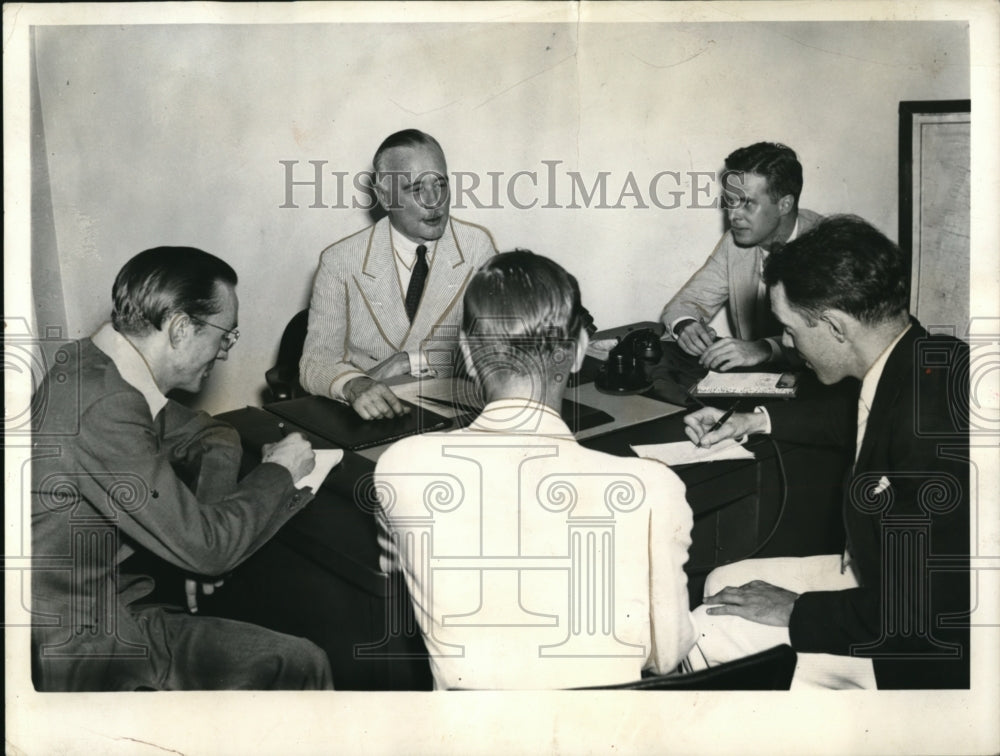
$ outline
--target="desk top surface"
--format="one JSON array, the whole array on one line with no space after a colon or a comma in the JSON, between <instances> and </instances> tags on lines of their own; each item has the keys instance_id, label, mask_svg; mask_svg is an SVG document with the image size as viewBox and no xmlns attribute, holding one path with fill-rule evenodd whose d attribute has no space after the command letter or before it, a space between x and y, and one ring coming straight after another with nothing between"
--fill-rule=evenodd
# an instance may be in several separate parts
<instances>
[{"instance_id":1,"label":"desk top surface","mask_svg":"<svg viewBox=\"0 0 1000 756\"><path fill-rule=\"evenodd\" d=\"M568 388L564 398L608 413L614 420L610 422L588 428L576 434L576 440L592 438L684 411L683 407L639 395L611 395L600 392L592 382ZM443 406L425 398L455 399L468 402L468 382L452 378L433 378L396 382L391 388L401 398L451 418L459 417L464 414L462 410ZM359 454L375 462L391 443L360 451Z\"/></svg>"}]
</instances>

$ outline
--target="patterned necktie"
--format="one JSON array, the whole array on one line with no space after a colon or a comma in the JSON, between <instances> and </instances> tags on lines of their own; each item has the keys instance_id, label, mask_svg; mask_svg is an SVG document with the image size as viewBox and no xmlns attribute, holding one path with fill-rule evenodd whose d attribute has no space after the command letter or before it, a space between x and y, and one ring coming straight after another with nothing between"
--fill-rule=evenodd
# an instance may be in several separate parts
<instances>
[{"instance_id":1,"label":"patterned necktie","mask_svg":"<svg viewBox=\"0 0 1000 756\"><path fill-rule=\"evenodd\" d=\"M410 279L405 298L405 309L408 319L412 322L417 311L424 287L428 271L428 267L426 259L427 249L425 245L419 245L416 250L416 260L412 270Z\"/></svg>"}]
</instances>

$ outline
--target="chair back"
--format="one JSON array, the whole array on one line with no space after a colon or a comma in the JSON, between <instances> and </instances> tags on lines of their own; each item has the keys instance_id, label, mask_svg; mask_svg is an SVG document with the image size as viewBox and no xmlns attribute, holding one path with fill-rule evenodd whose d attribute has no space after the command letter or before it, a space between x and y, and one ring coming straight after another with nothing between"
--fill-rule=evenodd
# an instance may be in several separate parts
<instances>
[{"instance_id":1,"label":"chair back","mask_svg":"<svg viewBox=\"0 0 1000 756\"><path fill-rule=\"evenodd\" d=\"M276 364L265 373L265 379L271 394L271 402L301 397L308 394L299 383L299 363L302 354L308 326L308 309L299 312L289 321L282 335Z\"/></svg>"}]
</instances>

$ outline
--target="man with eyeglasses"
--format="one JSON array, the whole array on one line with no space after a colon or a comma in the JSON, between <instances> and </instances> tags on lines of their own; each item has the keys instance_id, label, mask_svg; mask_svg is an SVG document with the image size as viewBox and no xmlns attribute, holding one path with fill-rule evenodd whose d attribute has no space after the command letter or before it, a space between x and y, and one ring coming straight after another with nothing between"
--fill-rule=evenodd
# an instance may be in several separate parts
<instances>
[{"instance_id":1,"label":"man with eyeglasses","mask_svg":"<svg viewBox=\"0 0 1000 756\"><path fill-rule=\"evenodd\" d=\"M224 360L238 338L236 274L227 263L199 249L161 246L135 255L114 280L112 319L89 338L61 351L65 358L52 369L33 396L35 453L32 462L32 656L35 687L47 691L234 689L331 689L329 661L312 642L245 623L196 615L195 588L200 581L209 588L262 545L313 497L294 485L315 466L310 444L298 433L263 448L262 463L238 481L242 448L235 429L166 397L172 390L200 391L216 360ZM187 573L188 610L154 601L149 565L159 559Z\"/></svg>"},{"instance_id":2,"label":"man with eyeglasses","mask_svg":"<svg viewBox=\"0 0 1000 756\"><path fill-rule=\"evenodd\" d=\"M331 245L322 254L310 301L308 328L300 364L300 382L308 392L348 403L364 419L393 418L407 411L384 381L398 375L451 375L457 363L457 336L462 316L462 296L472 274L497 251L488 230L449 216L450 193L444 152L435 138L414 128L390 134L378 148L373 159L376 197L387 216L371 226Z\"/></svg>"}]
</instances>

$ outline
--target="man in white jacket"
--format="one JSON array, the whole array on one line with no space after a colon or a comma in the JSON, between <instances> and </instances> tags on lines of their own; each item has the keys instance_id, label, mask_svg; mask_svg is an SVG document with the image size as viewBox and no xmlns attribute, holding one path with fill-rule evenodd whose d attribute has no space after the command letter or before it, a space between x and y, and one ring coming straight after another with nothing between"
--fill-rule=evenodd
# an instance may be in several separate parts
<instances>
[{"instance_id":1,"label":"man in white jacket","mask_svg":"<svg viewBox=\"0 0 1000 756\"><path fill-rule=\"evenodd\" d=\"M373 225L330 245L322 254L311 297L307 335L300 364L300 382L309 392L349 403L363 419L392 418L406 410L383 381L396 375L450 375L457 358L456 343L465 286L476 269L496 251L488 230L449 217L450 190L444 152L434 138L413 128L392 134L382 142L374 157L376 196L388 215Z\"/></svg>"},{"instance_id":2,"label":"man in white jacket","mask_svg":"<svg viewBox=\"0 0 1000 756\"><path fill-rule=\"evenodd\" d=\"M479 382L488 403L468 429L410 437L391 446L378 461L375 478L388 538L385 568L402 569L430 657L436 688L515 689L580 687L637 681L645 668L664 674L673 670L695 643L684 570L693 520L683 484L669 468L655 461L616 457L579 446L559 414L568 379L582 365L587 338L577 281L552 261L524 250L493 256L474 277L467 288L460 344L471 374Z\"/></svg>"}]
</instances>

